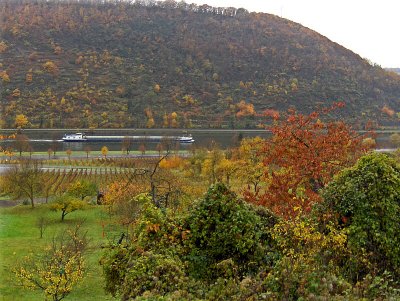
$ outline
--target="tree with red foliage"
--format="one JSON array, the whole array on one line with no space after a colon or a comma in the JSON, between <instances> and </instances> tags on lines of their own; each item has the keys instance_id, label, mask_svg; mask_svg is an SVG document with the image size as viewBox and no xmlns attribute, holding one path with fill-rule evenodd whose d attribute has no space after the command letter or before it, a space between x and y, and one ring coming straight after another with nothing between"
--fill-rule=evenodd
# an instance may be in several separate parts
<instances>
[{"instance_id":1,"label":"tree with red foliage","mask_svg":"<svg viewBox=\"0 0 400 301\"><path fill-rule=\"evenodd\" d=\"M285 121L276 119L274 124L270 129L273 135L267 140L259 155L263 157L266 177L270 179L266 191L261 193L254 193L245 190L244 196L250 202L266 206L277 214L287 218L296 215L296 211L306 212L311 209L312 204L320 201L319 190L326 185L339 170L354 164L359 157L368 149L361 143L365 136L357 133L342 121L321 122L320 117L326 115L334 109L342 107L344 103L336 103L330 107L307 115L300 114L293 110L289 110Z\"/></svg>"}]
</instances>

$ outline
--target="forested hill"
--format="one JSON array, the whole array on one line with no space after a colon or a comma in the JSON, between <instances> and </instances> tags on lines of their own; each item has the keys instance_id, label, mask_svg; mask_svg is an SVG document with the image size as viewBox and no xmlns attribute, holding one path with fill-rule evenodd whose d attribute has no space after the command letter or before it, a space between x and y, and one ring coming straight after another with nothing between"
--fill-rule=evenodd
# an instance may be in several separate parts
<instances>
[{"instance_id":1,"label":"forested hill","mask_svg":"<svg viewBox=\"0 0 400 301\"><path fill-rule=\"evenodd\" d=\"M266 110L282 111L292 106L305 113L334 101L343 101L347 104L340 114L352 122L362 123L368 119L376 120L381 124L394 123L400 98L400 76L372 65L352 52L311 30L293 22L266 13L250 13L243 9L210 7L171 1L164 2L142 1L129 4L119 1L83 1L1 0L0 5L0 77L2 127L14 127L16 114L26 114L32 127L254 127L265 120L261 115Z\"/></svg>"}]
</instances>

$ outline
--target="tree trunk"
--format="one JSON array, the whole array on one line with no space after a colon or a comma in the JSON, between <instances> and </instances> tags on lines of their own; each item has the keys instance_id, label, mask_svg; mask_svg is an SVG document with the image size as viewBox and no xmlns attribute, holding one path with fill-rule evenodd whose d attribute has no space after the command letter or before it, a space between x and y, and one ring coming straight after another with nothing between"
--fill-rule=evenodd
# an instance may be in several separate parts
<instances>
[{"instance_id":1,"label":"tree trunk","mask_svg":"<svg viewBox=\"0 0 400 301\"><path fill-rule=\"evenodd\" d=\"M66 211L62 210L62 214L61 221L63 222L66 215L67 215Z\"/></svg>"}]
</instances>

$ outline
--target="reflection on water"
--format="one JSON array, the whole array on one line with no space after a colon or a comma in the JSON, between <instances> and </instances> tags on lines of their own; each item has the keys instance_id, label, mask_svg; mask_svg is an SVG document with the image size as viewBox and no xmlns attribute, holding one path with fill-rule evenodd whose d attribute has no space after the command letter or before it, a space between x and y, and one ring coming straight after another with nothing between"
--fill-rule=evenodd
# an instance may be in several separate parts
<instances>
[{"instance_id":1,"label":"reflection on water","mask_svg":"<svg viewBox=\"0 0 400 301\"><path fill-rule=\"evenodd\" d=\"M87 134L95 135L142 136L150 135L173 136L179 136L191 134L195 140L194 144L176 143L170 146L174 149L187 149L191 147L209 147L213 144L217 144L221 149L236 146L242 138L259 136L265 138L270 137L270 133L264 130L216 130L212 129L202 130L196 129L192 130L160 129L102 129L98 130L86 131ZM117 151L123 149L123 142L63 142L61 139L64 134L77 132L80 130L50 130L24 130L23 133L29 138L29 142L34 151L47 151L50 149L58 151L65 151L68 149L75 151L83 151L88 150L93 151L100 150L103 146L107 146L109 150ZM389 137L391 133L379 133L376 138L377 144L377 148L392 148ZM145 150L156 150L158 143L149 141L144 143ZM134 142L130 148L134 151L139 149L142 142ZM12 141L0 141L1 145L5 147L14 145ZM3 130L2 133L7 135L7 131ZM8 133L13 133L9 130Z\"/></svg>"}]
</instances>

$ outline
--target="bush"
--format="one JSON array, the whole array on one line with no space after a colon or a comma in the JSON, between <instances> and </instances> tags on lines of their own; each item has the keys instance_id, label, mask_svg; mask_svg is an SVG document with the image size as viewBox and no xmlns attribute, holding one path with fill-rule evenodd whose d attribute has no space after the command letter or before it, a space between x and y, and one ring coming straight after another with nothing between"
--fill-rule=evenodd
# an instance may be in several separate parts
<instances>
[{"instance_id":1,"label":"bush","mask_svg":"<svg viewBox=\"0 0 400 301\"><path fill-rule=\"evenodd\" d=\"M187 257L191 267L192 276L211 280L219 276L227 276L220 273L242 277L248 273L255 272L263 265L272 263L269 249L272 240L268 234L268 223L274 224L274 218L265 209L263 212L264 216L259 215L252 207L241 200L223 184L216 184L210 188L204 199L199 202L187 217L187 223L191 234L186 242L189 253ZM231 260L224 270L221 263Z\"/></svg>"},{"instance_id":2,"label":"bush","mask_svg":"<svg viewBox=\"0 0 400 301\"><path fill-rule=\"evenodd\" d=\"M344 170L338 174L323 192L324 203L322 205L322 210L325 214L336 218L337 224L348 230L348 247L355 256L348 262L347 273L354 279L359 279L370 273L383 273L386 269L400 276L400 234L399 230L400 220L400 169L394 160L383 154L374 153L362 157L354 167Z\"/></svg>"},{"instance_id":3,"label":"bush","mask_svg":"<svg viewBox=\"0 0 400 301\"><path fill-rule=\"evenodd\" d=\"M121 293L123 300L128 300L141 295L146 292L152 295L161 295L178 290L184 287L185 283L185 275L183 263L178 258L166 255L157 254L152 252L145 252L145 253L130 257L127 264L129 268L126 270Z\"/></svg>"}]
</instances>

